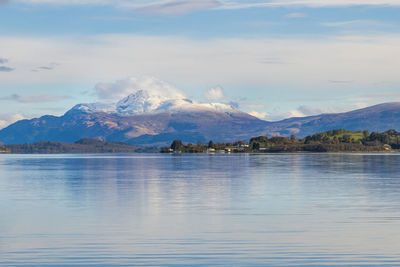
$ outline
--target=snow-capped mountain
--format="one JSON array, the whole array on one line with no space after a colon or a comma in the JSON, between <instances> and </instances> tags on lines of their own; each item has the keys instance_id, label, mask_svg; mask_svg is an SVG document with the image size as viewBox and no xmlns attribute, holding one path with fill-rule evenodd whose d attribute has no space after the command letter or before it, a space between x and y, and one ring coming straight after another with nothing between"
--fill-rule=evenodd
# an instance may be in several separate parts
<instances>
[{"instance_id":1,"label":"snow-capped mountain","mask_svg":"<svg viewBox=\"0 0 400 267\"><path fill-rule=\"evenodd\" d=\"M278 135L289 136L293 134L302 137L319 132L336 129L382 131L393 129L400 130L400 103L387 103L345 113L333 114L325 114L301 118L292 118L277 122L269 122L261 120L225 104L217 103L209 104L195 102L182 97L173 99L150 94L144 91L138 91L134 94L130 95L115 103L111 104L98 103L77 105L60 117L46 115L40 118L29 120L21 120L0 131L0 141L8 144L25 143L31 143L42 141L72 142L84 138L97 138L108 141L124 142L134 144L167 145L178 139L184 142L207 142L211 139L215 142L228 142L240 140L248 140L252 137L263 135Z\"/></svg>"},{"instance_id":2,"label":"snow-capped mountain","mask_svg":"<svg viewBox=\"0 0 400 267\"><path fill-rule=\"evenodd\" d=\"M236 109L229 105L218 103L199 103L182 97L174 98L153 94L143 90L138 91L112 104L102 103L78 104L61 117L51 116L46 116L36 119L19 121L0 131L0 141L7 143L31 143L41 141L49 141L72 142L84 138L98 138L109 141L127 142L134 144L161 144L165 145L176 139L180 139L185 142L206 142L210 140L221 141L245 140L259 133L268 123Z\"/></svg>"},{"instance_id":3,"label":"snow-capped mountain","mask_svg":"<svg viewBox=\"0 0 400 267\"><path fill-rule=\"evenodd\" d=\"M184 98L173 99L163 96L152 94L144 90L140 90L135 93L127 96L116 103L109 104L101 103L79 104L72 108L69 112L76 112L76 111L88 113L94 113L101 112L120 115L120 116L124 116L155 113L170 112L181 112L186 111L190 112L199 111L210 111L234 113L240 111L229 105L221 103L200 103Z\"/></svg>"},{"instance_id":4,"label":"snow-capped mountain","mask_svg":"<svg viewBox=\"0 0 400 267\"><path fill-rule=\"evenodd\" d=\"M74 113L78 113L82 112L87 113L94 113L98 112L111 113L115 113L115 106L111 104L99 103L90 103L86 104L78 104L75 106L70 110L67 112Z\"/></svg>"}]
</instances>

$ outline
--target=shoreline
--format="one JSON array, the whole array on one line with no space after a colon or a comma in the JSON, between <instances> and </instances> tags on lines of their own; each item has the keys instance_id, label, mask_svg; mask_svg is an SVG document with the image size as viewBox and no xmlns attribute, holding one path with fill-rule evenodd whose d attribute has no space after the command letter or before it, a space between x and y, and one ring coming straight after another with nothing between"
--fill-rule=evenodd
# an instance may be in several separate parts
<instances>
[{"instance_id":1,"label":"shoreline","mask_svg":"<svg viewBox=\"0 0 400 267\"><path fill-rule=\"evenodd\" d=\"M307 151L285 152L246 152L224 153L210 153L202 152L192 153L188 152L176 153L149 152L84 152L48 153L20 153L4 152L0 152L0 156L3 155L133 155L148 154L157 155L161 154L168 155L173 155L177 156L182 155L211 155L215 156L230 155L272 155L295 154L400 154L400 150L393 150L391 151L333 151L321 152Z\"/></svg>"}]
</instances>

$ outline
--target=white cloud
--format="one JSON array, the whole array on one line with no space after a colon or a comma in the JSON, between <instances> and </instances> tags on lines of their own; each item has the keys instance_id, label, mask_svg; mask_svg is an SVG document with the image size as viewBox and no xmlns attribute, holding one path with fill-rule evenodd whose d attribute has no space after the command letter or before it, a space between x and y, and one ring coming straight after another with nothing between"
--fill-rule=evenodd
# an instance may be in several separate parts
<instances>
[{"instance_id":1,"label":"white cloud","mask_svg":"<svg viewBox=\"0 0 400 267\"><path fill-rule=\"evenodd\" d=\"M206 99L210 101L215 100L219 100L224 98L225 96L223 88L220 86L216 86L216 87L208 89L208 90L203 93L205 94L203 94Z\"/></svg>"},{"instance_id":2,"label":"white cloud","mask_svg":"<svg viewBox=\"0 0 400 267\"><path fill-rule=\"evenodd\" d=\"M190 13L194 11L214 8L220 6L220 2L213 0L193 0L189 1L185 0L176 0L172 1L168 1L159 3L156 3L141 7L135 9L135 11L145 13L162 15L166 15L183 14Z\"/></svg>"},{"instance_id":3,"label":"white cloud","mask_svg":"<svg viewBox=\"0 0 400 267\"><path fill-rule=\"evenodd\" d=\"M298 117L303 117L307 116L299 110L288 110L290 111L280 112L268 113L265 119L269 121L277 121L282 120L287 118Z\"/></svg>"},{"instance_id":4,"label":"white cloud","mask_svg":"<svg viewBox=\"0 0 400 267\"><path fill-rule=\"evenodd\" d=\"M25 95L13 94L8 96L0 97L0 100L9 100L21 103L39 103L52 102L56 102L67 99L71 99L73 97L69 96L64 96L48 95L44 94L36 95Z\"/></svg>"},{"instance_id":5,"label":"white cloud","mask_svg":"<svg viewBox=\"0 0 400 267\"><path fill-rule=\"evenodd\" d=\"M321 24L326 27L346 28L369 28L386 27L391 26L390 24L379 21L373 20L351 20L347 21L343 21L327 22Z\"/></svg>"},{"instance_id":6,"label":"white cloud","mask_svg":"<svg viewBox=\"0 0 400 267\"><path fill-rule=\"evenodd\" d=\"M265 120L268 118L268 113L266 112L262 112L252 111L247 114L249 114L260 119Z\"/></svg>"},{"instance_id":7,"label":"white cloud","mask_svg":"<svg viewBox=\"0 0 400 267\"><path fill-rule=\"evenodd\" d=\"M259 104L242 104L240 105L247 109L252 109L256 110L265 109L265 105Z\"/></svg>"},{"instance_id":8,"label":"white cloud","mask_svg":"<svg viewBox=\"0 0 400 267\"><path fill-rule=\"evenodd\" d=\"M214 8L223 9L237 9L263 7L288 6L328 7L343 6L355 6L359 5L372 6L399 6L400 2L397 0L257 0L259 1L251 0L176 0L165 1L159 0L14 0L12 1L30 4L46 4L69 5L104 5L115 6L121 8L128 8L132 10L147 11L157 14L180 14L190 12L197 10ZM0 0L0 4L7 2L8 1Z\"/></svg>"},{"instance_id":9,"label":"white cloud","mask_svg":"<svg viewBox=\"0 0 400 267\"><path fill-rule=\"evenodd\" d=\"M13 0L14 2L18 2L30 4L46 4L73 5L112 5L114 1L114 4L120 4L124 2L129 2L129 0L128 1L124 1L114 0L116 1L110 0ZM137 1L135 2L139 2L141 1Z\"/></svg>"},{"instance_id":10,"label":"white cloud","mask_svg":"<svg viewBox=\"0 0 400 267\"><path fill-rule=\"evenodd\" d=\"M0 72L11 72L15 70L15 69L5 66L0 66Z\"/></svg>"},{"instance_id":11,"label":"white cloud","mask_svg":"<svg viewBox=\"0 0 400 267\"><path fill-rule=\"evenodd\" d=\"M50 71L55 69L55 68L61 64L53 62L51 63L46 65L40 66L36 68L35 68L31 70L35 72L44 71Z\"/></svg>"},{"instance_id":12,"label":"white cloud","mask_svg":"<svg viewBox=\"0 0 400 267\"><path fill-rule=\"evenodd\" d=\"M335 113L344 112L345 110L341 108L333 107L325 107L327 106L322 107L318 106L320 107L301 105L297 110L298 114L302 114L304 116L309 116L321 114L331 113Z\"/></svg>"},{"instance_id":13,"label":"white cloud","mask_svg":"<svg viewBox=\"0 0 400 267\"><path fill-rule=\"evenodd\" d=\"M173 81L185 86L193 84L261 84L270 85L275 84L317 88L321 85L328 86L333 81L354 81L354 87L383 81L400 84L400 77L397 70L400 69L400 35L366 36L341 36L329 38L297 39L224 39L194 40L170 36L166 37L155 37L128 35L101 35L77 38L69 37L60 37L36 38L0 36L0 50L12 59L14 71L2 74L2 83L20 83L23 76L25 83L40 83L44 80L56 83L68 83L72 80L77 83L92 83L96 81L110 81L133 75L141 76L149 73L165 80ZM38 62L60 62L64 63L51 71L35 72L30 71L37 66ZM262 64L264 58L276 58L289 64Z\"/></svg>"},{"instance_id":14,"label":"white cloud","mask_svg":"<svg viewBox=\"0 0 400 267\"><path fill-rule=\"evenodd\" d=\"M119 8L128 9L134 12L162 15L166 15L185 14L200 10L216 8L222 5L221 1L215 0L146 0L14 0L15 2L19 2L27 4L40 4L63 5L91 5L110 6L114 6Z\"/></svg>"},{"instance_id":15,"label":"white cloud","mask_svg":"<svg viewBox=\"0 0 400 267\"><path fill-rule=\"evenodd\" d=\"M283 17L286 18L303 18L307 17L307 14L303 13L291 13L287 14Z\"/></svg>"},{"instance_id":16,"label":"white cloud","mask_svg":"<svg viewBox=\"0 0 400 267\"><path fill-rule=\"evenodd\" d=\"M350 111L366 107L368 105L364 103L359 102L355 102L354 103L355 99L351 99L351 103L345 105L340 107L336 106L312 106L302 105L295 109L283 112L273 112L268 114L264 119L272 121L277 121L289 118L296 117L304 117L317 115L324 114L341 113Z\"/></svg>"},{"instance_id":17,"label":"white cloud","mask_svg":"<svg viewBox=\"0 0 400 267\"><path fill-rule=\"evenodd\" d=\"M394 93L376 92L378 93L367 94L356 97L348 98L347 101L352 101L350 102L359 101L364 101L369 102L372 100L380 99L378 100L381 101L400 101L400 93Z\"/></svg>"},{"instance_id":18,"label":"white cloud","mask_svg":"<svg viewBox=\"0 0 400 267\"><path fill-rule=\"evenodd\" d=\"M253 8L256 7L265 7L288 6L297 6L320 7L325 7L348 6L359 6L357 5L366 6L399 6L400 2L397 0L273 0L255 1L249 0L245 1L233 0L231 1L227 0L223 2L222 8L231 9Z\"/></svg>"},{"instance_id":19,"label":"white cloud","mask_svg":"<svg viewBox=\"0 0 400 267\"><path fill-rule=\"evenodd\" d=\"M14 68L11 68L7 66L2 65L8 63L8 59L4 58L1 58L0 56L0 72L9 72L14 71ZM1 1L0 4L1 6Z\"/></svg>"},{"instance_id":20,"label":"white cloud","mask_svg":"<svg viewBox=\"0 0 400 267\"><path fill-rule=\"evenodd\" d=\"M111 101L119 100L123 98L140 90L144 90L153 95L174 99L186 98L183 92L171 85L165 82L153 77L145 76L147 77L132 77L114 82L115 83L100 83L95 86L95 91L99 99L106 100L113 100Z\"/></svg>"},{"instance_id":21,"label":"white cloud","mask_svg":"<svg viewBox=\"0 0 400 267\"><path fill-rule=\"evenodd\" d=\"M26 117L20 114L0 114L0 129L2 129L15 122L24 119L26 119Z\"/></svg>"}]
</instances>

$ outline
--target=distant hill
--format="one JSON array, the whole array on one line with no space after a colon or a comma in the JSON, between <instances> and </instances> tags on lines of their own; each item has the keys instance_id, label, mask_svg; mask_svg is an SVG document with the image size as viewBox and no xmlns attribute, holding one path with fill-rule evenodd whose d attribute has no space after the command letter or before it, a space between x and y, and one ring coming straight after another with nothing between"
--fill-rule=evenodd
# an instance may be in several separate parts
<instances>
[{"instance_id":1,"label":"distant hill","mask_svg":"<svg viewBox=\"0 0 400 267\"><path fill-rule=\"evenodd\" d=\"M300 138L320 132L336 129L343 129L357 131L366 130L383 132L390 129L400 130L400 103L388 103L344 113L328 114L299 118L292 118L276 122L269 122L261 120L226 104L216 103L209 104L197 103L187 99L166 99L150 95L142 90L129 96L114 104L106 104L98 103L77 105L60 117L47 115L36 119L19 121L0 131L0 142L7 144L14 144L35 143L43 141L64 142L70 143L83 138L91 138L105 140L111 142L121 142L138 145L151 145L162 146L169 145L174 139L192 143L213 141L218 142L231 142L239 140L248 140L253 137L262 135L269 136L279 135L284 136L289 136L293 134Z\"/></svg>"},{"instance_id":2,"label":"distant hill","mask_svg":"<svg viewBox=\"0 0 400 267\"><path fill-rule=\"evenodd\" d=\"M373 106L344 113L330 114L324 114L313 116L298 118L292 118L272 123L266 127L266 134L269 135L279 134L284 136L288 136L294 134L299 137L303 137L317 133L335 129L343 129L355 131L359 131L366 130L378 132L383 132L390 129L400 130L400 102L395 102L391 103L386 103Z\"/></svg>"},{"instance_id":3,"label":"distant hill","mask_svg":"<svg viewBox=\"0 0 400 267\"><path fill-rule=\"evenodd\" d=\"M0 148L0 152L16 153L25 154L25 153L34 154L36 153L41 154L68 153L123 153L146 152L150 151L154 152L159 150L155 149L151 150L145 150L140 147L128 144L111 142L107 142L99 140L93 139L82 139L72 143L54 142L46 141L30 144L14 144L2 146Z\"/></svg>"}]
</instances>

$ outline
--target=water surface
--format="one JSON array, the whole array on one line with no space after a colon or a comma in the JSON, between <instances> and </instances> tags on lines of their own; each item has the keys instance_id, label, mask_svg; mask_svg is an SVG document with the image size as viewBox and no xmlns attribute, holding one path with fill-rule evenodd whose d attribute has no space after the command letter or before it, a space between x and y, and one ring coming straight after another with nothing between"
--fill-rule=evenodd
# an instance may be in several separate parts
<instances>
[{"instance_id":1,"label":"water surface","mask_svg":"<svg viewBox=\"0 0 400 267\"><path fill-rule=\"evenodd\" d=\"M205 265L242 266L261 265L285 266L340 265L400 265L400 154L352 154L194 155L133 154L129 155L0 155L0 265L105 265Z\"/></svg>"}]
</instances>

